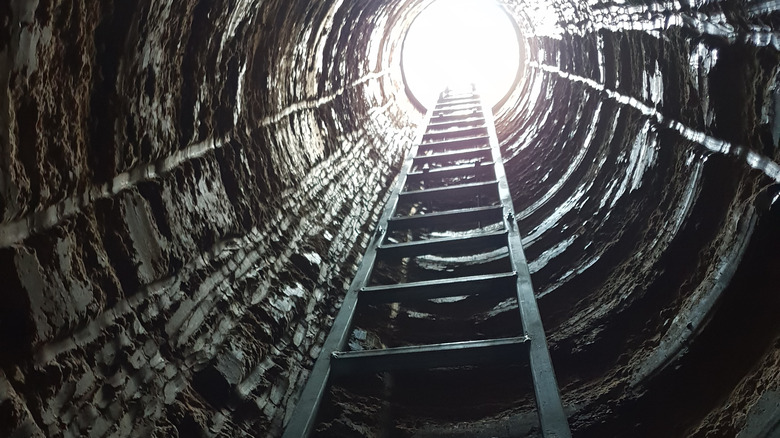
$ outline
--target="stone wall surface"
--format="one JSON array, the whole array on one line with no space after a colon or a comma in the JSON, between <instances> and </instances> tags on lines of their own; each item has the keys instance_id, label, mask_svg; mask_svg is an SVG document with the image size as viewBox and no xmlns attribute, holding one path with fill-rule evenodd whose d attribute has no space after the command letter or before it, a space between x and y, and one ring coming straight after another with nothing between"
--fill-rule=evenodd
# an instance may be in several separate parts
<instances>
[{"instance_id":1,"label":"stone wall surface","mask_svg":"<svg viewBox=\"0 0 780 438\"><path fill-rule=\"evenodd\" d=\"M743 429L748 411L777 387L778 324L768 309L778 309L775 266L779 257L765 242L776 242L777 206L769 207L778 183L777 101L778 56L776 12L758 6L739 8L724 2L691 5L664 3L620 6L605 2L574 9L552 2L546 13L559 16L560 26L541 27L525 42L530 59L527 79L498 113L499 131L507 134L504 144L521 229L564 398L574 414L569 417L577 436L731 436ZM762 416L766 434L778 414ZM538 22L544 14L537 10L527 14ZM513 9L520 15L526 12L519 5Z\"/></svg>"},{"instance_id":2,"label":"stone wall surface","mask_svg":"<svg viewBox=\"0 0 780 438\"><path fill-rule=\"evenodd\" d=\"M117 436L278 435L294 394L303 382L364 247L402 153L414 132L395 100L392 67L366 57L376 24L393 11L389 6L299 2L18 2L3 14L8 34L3 38L2 223L0 230L4 305L0 313L2 363L0 436Z\"/></svg>"},{"instance_id":3,"label":"stone wall surface","mask_svg":"<svg viewBox=\"0 0 780 438\"><path fill-rule=\"evenodd\" d=\"M421 115L405 93L398 54L405 30L424 2L267 0L99 1L14 0L0 5L0 361L0 436L279 436L355 271ZM506 0L503 4L519 25L526 62L516 87L495 113L520 226L566 409L576 436L768 436L780 422L776 404L780 383L779 256L780 108L780 18L776 2L599 2ZM470 387L489 399L474 402L466 420L461 397L448 400L452 408L415 416L413 393L393 407L408 414L391 429L397 436L479 436L535 434L516 425L518 414L525 424L530 404L513 402L516 386L475 380ZM323 436L382 434L359 404L345 405ZM491 331L512 319L508 306L485 310L477 323Z\"/></svg>"}]
</instances>

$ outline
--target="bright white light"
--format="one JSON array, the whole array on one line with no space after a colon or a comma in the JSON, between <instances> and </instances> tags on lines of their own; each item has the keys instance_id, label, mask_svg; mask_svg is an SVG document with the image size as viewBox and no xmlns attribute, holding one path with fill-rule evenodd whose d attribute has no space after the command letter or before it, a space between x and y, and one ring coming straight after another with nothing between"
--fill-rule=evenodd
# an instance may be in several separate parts
<instances>
[{"instance_id":1,"label":"bright white light","mask_svg":"<svg viewBox=\"0 0 780 438\"><path fill-rule=\"evenodd\" d=\"M433 104L441 91L447 86L457 87L473 83L489 104L493 105L509 91L519 68L519 47L518 38L511 20L503 10L492 0L438 0L425 9L411 25L406 37L402 54L404 71L408 87L418 100L428 108Z\"/></svg>"}]
</instances>

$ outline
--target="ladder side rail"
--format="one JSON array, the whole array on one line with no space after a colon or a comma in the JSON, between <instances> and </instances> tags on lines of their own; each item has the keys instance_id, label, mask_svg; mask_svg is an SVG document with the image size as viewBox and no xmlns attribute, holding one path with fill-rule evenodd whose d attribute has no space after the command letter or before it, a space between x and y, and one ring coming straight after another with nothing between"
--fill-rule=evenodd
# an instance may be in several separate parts
<instances>
[{"instance_id":1,"label":"ladder side rail","mask_svg":"<svg viewBox=\"0 0 780 438\"><path fill-rule=\"evenodd\" d=\"M348 290L318 357L302 391L282 436L284 438L295 438L308 437L313 430L321 403L327 389L331 374L331 361L333 353L343 349L348 340L360 290L367 285L376 260L377 252L388 226L388 221L394 214L400 194L406 183L406 176L411 169L420 144L433 111L429 111L418 128L418 132L410 150L405 159L377 227L360 264L357 272Z\"/></svg>"},{"instance_id":2,"label":"ladder side rail","mask_svg":"<svg viewBox=\"0 0 780 438\"><path fill-rule=\"evenodd\" d=\"M483 113L486 119L489 133L496 178L499 182L498 186L499 196L504 207L504 215L505 227L508 233L508 243L511 263L517 274L517 291L523 329L530 340L529 358L538 414L544 437L566 438L571 437L568 421L564 411L536 299L534 294L526 257L524 253L518 227L515 221L515 216L511 194L509 188L491 109L483 102Z\"/></svg>"}]
</instances>

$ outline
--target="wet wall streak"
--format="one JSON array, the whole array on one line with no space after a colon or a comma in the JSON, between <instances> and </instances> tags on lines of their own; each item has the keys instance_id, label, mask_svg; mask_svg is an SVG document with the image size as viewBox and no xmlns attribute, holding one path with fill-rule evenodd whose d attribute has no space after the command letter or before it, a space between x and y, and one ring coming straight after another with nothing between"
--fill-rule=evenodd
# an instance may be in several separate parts
<instances>
[{"instance_id":1,"label":"wet wall streak","mask_svg":"<svg viewBox=\"0 0 780 438\"><path fill-rule=\"evenodd\" d=\"M756 222L773 223L777 218L767 213L778 179L775 111L778 65L776 14L760 8L740 9L716 2L703 5L658 4L638 6L592 4L584 10L552 3L528 12L529 23L548 13L560 17L559 26L538 27L526 43L532 58L526 80L514 94L514 105L498 113L498 130L502 137L518 215L545 324L553 345L553 357L566 402L577 412L572 418L576 434L584 436L679 436L696 429L713 430L703 418L717 405L721 414L739 418L728 425L736 431L744 426L745 413L763 394L777 386L764 378L778 372L772 353L779 325L762 312L745 320L744 332L763 335L743 338L753 353L747 356L707 342L726 320L717 318L720 303L740 293L739 281L731 282L739 265L756 290L772 289L771 269L765 265L747 266L739 261L752 252L747 242L772 238L772 232L754 226ZM693 379L687 386L680 367L684 363L727 377L716 384ZM730 360L714 364L689 351L717 355L717 349ZM668 418L670 422L644 421L641 412L652 406L653 418ZM730 393L733 405L719 404ZM764 256L776 261L777 255L765 251ZM746 371L758 361L763 368Z\"/></svg>"}]
</instances>

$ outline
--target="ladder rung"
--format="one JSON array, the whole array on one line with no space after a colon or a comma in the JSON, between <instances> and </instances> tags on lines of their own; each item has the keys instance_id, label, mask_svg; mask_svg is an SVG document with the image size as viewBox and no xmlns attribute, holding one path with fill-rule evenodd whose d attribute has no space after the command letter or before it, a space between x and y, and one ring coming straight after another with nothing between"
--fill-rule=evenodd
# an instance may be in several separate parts
<instances>
[{"instance_id":1,"label":"ladder rung","mask_svg":"<svg viewBox=\"0 0 780 438\"><path fill-rule=\"evenodd\" d=\"M461 101L474 101L478 99L474 94L466 93L460 93L456 94L451 94L444 97L438 101L439 104L444 103L454 102Z\"/></svg>"},{"instance_id":2,"label":"ladder rung","mask_svg":"<svg viewBox=\"0 0 780 438\"><path fill-rule=\"evenodd\" d=\"M485 136L479 136L453 139L449 140L428 142L429 143L423 143L419 146L418 153L423 153L430 150L432 151L438 149L455 149L468 146L489 146L489 138L486 134Z\"/></svg>"},{"instance_id":3,"label":"ladder rung","mask_svg":"<svg viewBox=\"0 0 780 438\"><path fill-rule=\"evenodd\" d=\"M516 295L515 284L517 276L513 271L508 273L490 274L435 280L366 287L360 291L359 302L363 304L376 304L398 302L418 301L439 298L473 295L488 293L502 298Z\"/></svg>"},{"instance_id":4,"label":"ladder rung","mask_svg":"<svg viewBox=\"0 0 780 438\"><path fill-rule=\"evenodd\" d=\"M474 251L494 247L507 246L507 235L506 231L495 232L478 234L465 237L457 237L437 238L392 244L384 244L377 248L378 255L391 258L410 257L447 251L454 253L461 253L467 251Z\"/></svg>"},{"instance_id":5,"label":"ladder rung","mask_svg":"<svg viewBox=\"0 0 780 438\"><path fill-rule=\"evenodd\" d=\"M432 116L429 123L428 127L442 124L447 123L461 123L465 121L471 121L469 122L478 121L484 123L486 119L480 110L473 112L464 112L463 114L459 114L442 116Z\"/></svg>"},{"instance_id":6,"label":"ladder rung","mask_svg":"<svg viewBox=\"0 0 780 438\"><path fill-rule=\"evenodd\" d=\"M477 166L470 164L439 168L424 172L419 172L409 173L406 181L408 185L413 185L425 181L441 181L447 178L457 178L461 177L472 176L478 179L495 178L495 173L493 167L488 163L480 163L481 165Z\"/></svg>"},{"instance_id":7,"label":"ladder rung","mask_svg":"<svg viewBox=\"0 0 780 438\"><path fill-rule=\"evenodd\" d=\"M469 106L476 107L480 107L480 101L477 99L459 99L451 101L442 101L437 104L435 108L436 111L442 111L440 110L450 109L453 107Z\"/></svg>"},{"instance_id":8,"label":"ladder rung","mask_svg":"<svg viewBox=\"0 0 780 438\"><path fill-rule=\"evenodd\" d=\"M460 118L470 116L474 116L478 115L483 118L483 114L480 107L474 107L461 109L447 110L434 110L432 115L431 120L438 120L454 118Z\"/></svg>"},{"instance_id":9,"label":"ladder rung","mask_svg":"<svg viewBox=\"0 0 780 438\"><path fill-rule=\"evenodd\" d=\"M446 115L448 116L455 115L462 115L479 112L481 111L481 106L474 104L464 103L462 104L454 104L443 107L438 107L434 109L433 117L438 117Z\"/></svg>"},{"instance_id":10,"label":"ladder rung","mask_svg":"<svg viewBox=\"0 0 780 438\"><path fill-rule=\"evenodd\" d=\"M439 212L392 218L388 222L388 231L403 230L428 227L439 225L446 226L461 223L480 221L489 221L496 222L502 220L503 206L490 206L461 209Z\"/></svg>"},{"instance_id":11,"label":"ladder rung","mask_svg":"<svg viewBox=\"0 0 780 438\"><path fill-rule=\"evenodd\" d=\"M465 150L447 152L438 154L426 155L414 157L414 163L420 165L428 163L444 162L480 158L488 159L492 158L491 148L486 147L484 148L477 148Z\"/></svg>"},{"instance_id":12,"label":"ladder rung","mask_svg":"<svg viewBox=\"0 0 780 438\"><path fill-rule=\"evenodd\" d=\"M466 137L474 137L482 134L487 135L487 129L485 125L481 126L462 129L427 132L423 135L423 141L437 139L458 139Z\"/></svg>"},{"instance_id":13,"label":"ladder rung","mask_svg":"<svg viewBox=\"0 0 780 438\"><path fill-rule=\"evenodd\" d=\"M517 337L472 341L455 342L420 346L412 346L373 350L342 352L336 352L332 354L331 364L334 374L341 375L358 372L371 372L416 369L425 369L477 365L488 363L523 363L527 361L529 342L526 336Z\"/></svg>"},{"instance_id":14,"label":"ladder rung","mask_svg":"<svg viewBox=\"0 0 780 438\"><path fill-rule=\"evenodd\" d=\"M435 123L431 122L427 127L428 130L438 130L450 128L455 127L479 127L484 126L485 120L481 117L470 117L466 116L457 119Z\"/></svg>"},{"instance_id":15,"label":"ladder rung","mask_svg":"<svg viewBox=\"0 0 780 438\"><path fill-rule=\"evenodd\" d=\"M432 116L431 123L436 124L445 123L453 121L457 121L465 119L473 118L477 119L484 120L484 117L481 111L473 111L469 112L467 111L462 114L444 115Z\"/></svg>"},{"instance_id":16,"label":"ladder rung","mask_svg":"<svg viewBox=\"0 0 780 438\"><path fill-rule=\"evenodd\" d=\"M455 93L446 95L439 100L439 102L448 102L466 100L473 100L478 98L472 93L468 92L464 92L462 93Z\"/></svg>"},{"instance_id":17,"label":"ladder rung","mask_svg":"<svg viewBox=\"0 0 780 438\"><path fill-rule=\"evenodd\" d=\"M493 181L463 184L458 185L420 190L401 192L399 196L399 202L420 202L450 199L457 197L465 199L470 197L477 196L484 194L494 194L498 191L486 192L492 188L497 189L497 181Z\"/></svg>"},{"instance_id":18,"label":"ladder rung","mask_svg":"<svg viewBox=\"0 0 780 438\"><path fill-rule=\"evenodd\" d=\"M413 172L409 172L407 176L407 184L419 183L420 181L439 180L446 178L457 177L473 176L488 174L495 174L493 167L493 162L481 162L461 164L451 166L439 167L428 170Z\"/></svg>"}]
</instances>

